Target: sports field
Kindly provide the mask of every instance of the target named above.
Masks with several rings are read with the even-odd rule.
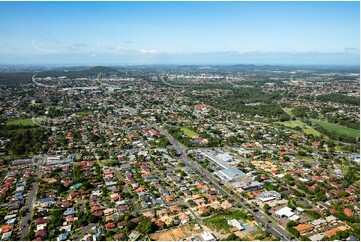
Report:
[[[342,135],[344,135],[352,137],[360,137],[360,131],[358,130],[345,127],[336,124],[332,124],[324,121],[313,119],[311,119],[311,122],[315,124],[317,124],[324,128],[330,132],[333,132]]]
[[[187,128],[181,128],[181,129],[185,135],[187,135],[189,137],[199,137],[199,135],[193,131]]]
[[[27,119],[22,119],[8,120],[6,123],[6,125],[10,126],[13,125],[31,126],[35,126],[35,125],[31,118]],[[42,120],[38,118],[37,119],[36,117],[36,122],[38,122]]]

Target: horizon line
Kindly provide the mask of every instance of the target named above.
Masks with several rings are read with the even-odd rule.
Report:
[[[16,66],[14,65],[23,66],[40,66],[38,65],[45,66],[62,66],[66,65],[77,66],[109,66],[107,65],[116,66],[159,66],[185,66],[183,65],[190,66],[234,66],[238,65],[245,66],[330,66],[351,67],[360,67],[360,64],[306,64],[302,63],[298,64],[294,64],[274,63],[275,64],[261,63],[256,64],[254,63],[211,63],[213,64],[207,63],[199,63],[195,64],[187,63],[156,63],[152,64],[148,63],[147,64],[137,63],[0,63],[0,66]]]

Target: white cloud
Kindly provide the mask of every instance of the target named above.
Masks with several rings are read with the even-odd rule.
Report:
[[[61,41],[54,41],[40,42],[35,39],[32,40],[32,45],[34,48],[43,52],[53,53],[58,52],[76,52],[81,51],[82,48],[86,46],[86,44],[82,43],[65,43]],[[44,46],[51,46],[54,48],[49,48]]]
[[[158,54],[158,51],[154,50],[139,50],[139,52],[147,54]]]
[[[59,52],[63,50],[60,49],[49,49],[38,46],[40,45],[38,44],[36,39],[33,39],[32,44],[33,47],[38,50],[45,52]]]
[[[111,45],[105,45],[103,44],[101,39],[98,39],[97,44],[98,48],[99,48],[102,50],[107,52],[111,52],[117,54],[117,53],[126,54],[136,55],[137,54],[151,54],[153,55],[158,54],[160,53],[156,50],[147,50],[143,49],[137,50],[139,49],[133,49],[125,48],[124,46],[120,45],[113,46]]]

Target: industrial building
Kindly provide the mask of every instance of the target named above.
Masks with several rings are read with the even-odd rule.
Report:
[[[228,182],[248,176],[237,168],[227,168],[229,169],[220,170],[215,172],[215,173],[218,177],[226,182]]]
[[[265,202],[277,199],[277,200],[281,199],[281,194],[280,194],[276,191],[272,190],[270,191],[266,191],[256,197],[256,199],[262,202]]]

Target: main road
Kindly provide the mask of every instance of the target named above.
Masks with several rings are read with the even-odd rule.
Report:
[[[254,209],[247,205],[245,201],[237,195],[238,196],[232,195],[221,186],[218,182],[214,180],[213,175],[202,167],[196,162],[187,157],[187,149],[176,140],[161,127],[155,124],[152,124],[145,120],[141,118],[144,123],[148,124],[148,126],[157,129],[161,134],[166,136],[176,151],[181,154],[180,161],[184,163],[189,167],[195,171],[206,181],[213,185],[217,190],[219,192],[231,198],[235,201],[240,205],[248,210],[253,216],[256,222],[261,225],[265,227],[267,231],[271,233],[281,240],[289,240],[294,239],[292,235],[278,224],[274,222],[271,218],[259,209]],[[136,114],[135,110],[131,108],[125,108],[132,114]]]
[[[21,240],[24,240],[24,237],[28,234],[30,226],[30,224],[28,224],[28,221],[31,220],[33,214],[33,210],[35,203],[36,194],[38,189],[38,179],[40,178],[42,163],[41,165],[41,161],[43,161],[44,157],[36,164],[35,165],[35,171],[34,178],[35,176],[35,181],[33,181],[32,186],[28,194],[24,208],[26,212],[25,216],[21,219],[20,224],[19,230]]]

